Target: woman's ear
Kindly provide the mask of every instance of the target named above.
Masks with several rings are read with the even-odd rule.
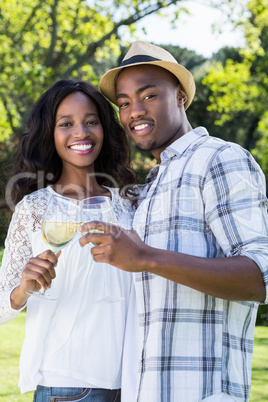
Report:
[[[187,96],[183,89],[180,87],[178,87],[177,97],[178,101],[178,106],[180,107],[184,105],[187,101]]]

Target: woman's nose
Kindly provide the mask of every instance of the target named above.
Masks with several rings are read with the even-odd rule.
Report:
[[[80,124],[78,124],[75,126],[74,135],[78,137],[81,136],[83,136],[88,135],[88,131],[84,124],[82,123]]]

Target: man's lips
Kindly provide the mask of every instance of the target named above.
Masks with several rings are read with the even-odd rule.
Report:
[[[137,134],[146,134],[150,131],[153,126],[153,124],[152,123],[144,122],[142,123],[136,123],[131,125],[131,130],[135,132]]]

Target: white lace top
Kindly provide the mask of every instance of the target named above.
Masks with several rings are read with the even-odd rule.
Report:
[[[79,235],[69,246],[62,250],[56,270],[56,277],[53,281],[54,292],[57,296],[55,300],[46,300],[31,296],[28,300],[27,305],[26,333],[21,355],[19,384],[22,392],[34,390],[38,384],[48,386],[78,386],[115,389],[121,386],[121,365],[123,338],[129,297],[132,289],[132,275],[108,265],[110,292],[115,296],[125,298],[120,302],[107,304],[95,302],[104,296],[103,271],[107,265],[93,262],[89,246],[79,247]],[[0,325],[16,317],[20,311],[12,309],[10,302],[10,293],[20,282],[21,275],[27,261],[48,248],[42,237],[40,229],[42,219],[50,194],[55,192],[49,187],[28,195],[17,205],[10,224],[5,244],[5,250],[0,271]],[[114,208],[119,224],[127,229],[131,228],[133,209],[129,201],[121,198],[117,189],[110,189]]]

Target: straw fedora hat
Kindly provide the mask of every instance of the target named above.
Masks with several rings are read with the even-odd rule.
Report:
[[[116,94],[115,87],[117,75],[123,68],[145,64],[160,66],[175,75],[182,85],[187,95],[187,101],[184,106],[186,110],[192,102],[195,92],[195,83],[192,75],[186,68],[179,64],[171,54],[162,48],[146,42],[140,41],[136,41],[131,46],[124,58],[120,66],[110,70],[103,75],[100,81],[100,90],[110,101],[116,104]]]

